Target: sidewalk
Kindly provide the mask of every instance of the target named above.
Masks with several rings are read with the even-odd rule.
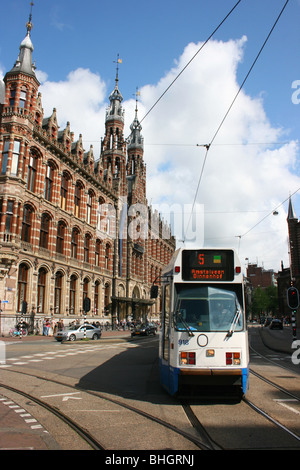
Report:
[[[262,340],[265,346],[274,351],[288,354],[292,354],[295,350],[292,346],[294,340],[292,333],[292,327],[284,327],[283,330],[272,330],[267,327],[260,327],[259,332]],[[300,340],[300,329],[297,327],[297,340]]]
[[[0,393],[0,450],[60,450],[59,446],[52,437],[28,411],[24,409],[16,402],[7,397],[4,388]],[[62,344],[78,344],[82,345],[87,344],[99,344],[103,341],[127,341],[131,339],[131,330],[119,331],[103,331],[100,340],[94,341],[93,340],[87,341],[65,342]],[[31,335],[22,338],[14,337],[0,337],[0,341],[7,343],[46,343],[57,342],[53,336]]]
[[[28,342],[49,341],[56,341],[54,336],[33,335],[28,335],[21,338],[19,337],[0,337],[0,341],[9,342]],[[102,330],[100,341],[108,339],[122,339],[127,340],[131,338],[131,330],[116,330],[110,331]],[[70,342],[64,342],[64,344],[68,343],[75,344]],[[82,342],[79,339],[76,343]]]

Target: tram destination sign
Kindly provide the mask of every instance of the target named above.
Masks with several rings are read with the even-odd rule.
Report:
[[[182,250],[182,279],[186,281],[230,281],[234,281],[234,254],[232,250],[208,250],[205,249],[201,250]]]

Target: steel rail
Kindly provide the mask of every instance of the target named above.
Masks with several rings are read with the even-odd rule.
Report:
[[[106,450],[104,446],[97,440],[84,428],[79,425],[74,421],[59,410],[53,407],[47,403],[23,391],[2,383],[0,383],[0,388],[5,388],[3,389],[9,390],[19,395],[21,395],[28,399],[29,399],[45,409],[56,416],[70,427],[85,441],[90,445],[92,449],[97,450]]]
[[[75,387],[69,384],[56,380],[39,376],[34,374],[30,374],[22,371],[12,370],[6,370],[6,372],[20,374],[36,378],[44,381],[53,383],[67,387],[73,390],[78,390],[89,395],[108,401],[133,412],[166,428],[167,428],[191,442],[195,444],[200,450],[211,450],[211,446],[206,444],[202,439],[197,437],[192,434],[177,427],[163,420],[144,411],[129,404],[102,394],[102,393],[84,389],[77,386]],[[43,402],[37,398],[31,396],[22,391],[13,388],[7,385],[0,383],[0,387],[2,386],[5,388],[10,389],[29,398],[45,407],[49,407],[50,411],[58,415],[61,419],[65,418],[73,429],[76,429],[77,424],[72,420],[58,410]],[[82,431],[84,436],[86,434],[87,439],[91,438],[91,443],[93,444],[101,450],[106,450],[93,436],[88,433],[88,431],[78,426],[78,432]]]

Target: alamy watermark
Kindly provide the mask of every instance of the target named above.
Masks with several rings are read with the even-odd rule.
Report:
[[[298,365],[300,364],[300,340],[294,340],[292,344],[292,349],[296,349],[296,351],[292,353],[292,358],[291,356],[292,362],[293,364]]]
[[[295,90],[292,94],[292,98],[291,99],[293,104],[299,104],[300,102],[300,80],[296,80],[292,82],[292,89],[296,89]]]
[[[155,204],[150,208],[146,205],[138,203],[129,205],[125,196],[119,201],[119,205],[117,209],[113,204],[102,204],[98,206],[97,215],[97,231],[106,233],[112,238],[127,239],[128,237],[133,240],[162,239],[169,239],[174,235],[179,240],[183,240],[186,242],[196,242],[201,246],[204,241],[204,204],[183,204],[175,203],[170,205],[165,203]]]

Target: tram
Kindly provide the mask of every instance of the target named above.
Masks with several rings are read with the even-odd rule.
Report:
[[[235,392],[241,397],[246,394],[249,384],[249,350],[244,303],[243,277],[239,260],[235,251],[230,249],[181,249],[175,252],[169,264],[162,273],[162,325],[159,346],[159,364],[161,385],[171,395],[206,393],[210,395],[214,392],[228,393]]]

